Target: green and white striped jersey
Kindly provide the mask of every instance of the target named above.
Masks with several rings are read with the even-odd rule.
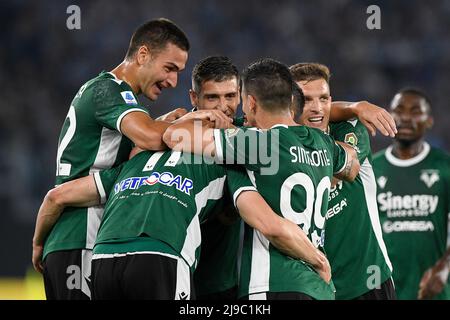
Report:
[[[116,78],[112,73],[102,72],[95,78],[90,80],[81,87],[72,102],[60,134],[56,165],[56,184],[58,185],[103,169],[108,169],[127,160],[132,147],[132,142],[121,134],[120,128],[121,122],[125,115],[133,111],[146,112],[144,108],[140,106],[130,86],[125,82]],[[44,249],[44,256],[53,251],[76,249],[92,249],[103,212],[103,207],[98,206],[87,208],[77,208],[69,207],[65,209],[46,241]]]
[[[256,190],[244,171],[214,164],[208,164],[198,156],[172,151],[158,152],[143,151],[130,160],[115,168],[95,173],[94,177],[100,194],[104,200],[108,197],[105,207],[105,213],[98,234],[94,254],[108,254],[141,251],[142,247],[136,247],[136,239],[148,237],[166,245],[170,252],[183,258],[192,269],[196,268],[200,251],[201,237],[200,226],[220,203],[227,187],[235,202],[241,191]],[[145,250],[161,251],[161,244],[154,248],[146,246]]]
[[[328,198],[332,175],[344,169],[347,159],[346,151],[335,143],[333,139],[318,129],[298,126],[277,125],[268,130],[261,131],[251,128],[228,129],[224,130],[215,129],[214,134],[218,161],[226,161],[227,164],[236,163],[244,165],[250,178],[260,193],[271,207],[274,212],[298,224],[308,236],[316,247],[323,248],[325,216],[328,205]],[[274,247],[270,243],[261,233],[246,226],[241,266],[239,296],[263,292],[302,292],[316,299],[334,299],[334,284],[326,284],[312,268],[302,261],[286,256]]]
[[[438,149],[430,147],[429,143],[424,143],[423,150],[416,156],[407,160],[402,160],[395,157],[392,152],[392,146],[374,155],[374,169],[378,185],[377,198],[381,224],[386,244],[393,266],[393,277],[398,299],[417,299],[420,280],[427,269],[435,264],[443,255],[447,247],[448,215],[450,211],[450,158],[448,154]],[[448,284],[437,299],[450,299],[450,288]]]
[[[369,136],[366,129],[362,123],[356,119],[354,120],[330,124],[330,134],[338,141],[342,141],[351,145],[356,149],[359,161],[361,165],[359,174],[353,182],[341,181],[331,189],[327,214],[325,250],[332,269],[332,277],[336,290],[336,299],[354,299],[377,287],[391,276],[392,267],[382,235],[376,199],[376,183],[372,165],[372,159]]]

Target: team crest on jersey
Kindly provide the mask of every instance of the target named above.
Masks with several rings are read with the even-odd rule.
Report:
[[[127,105],[136,105],[138,104],[136,99],[131,91],[124,91],[120,93],[124,100]]]
[[[225,129],[224,133],[226,138],[228,138],[228,139],[238,134],[239,130],[239,128],[227,128],[229,129]]]
[[[347,133],[344,138],[344,142],[348,144],[354,148],[359,154],[360,152],[360,151],[357,145],[358,143],[358,139],[355,133],[351,132],[349,133]]]
[[[377,180],[377,182],[380,188],[384,189],[384,188],[386,184],[388,179],[384,176],[380,176]]]
[[[434,184],[435,183],[440,180],[439,173],[439,171],[437,170],[422,170],[420,177],[420,180],[422,180],[428,188],[431,188]]]
[[[356,135],[352,132],[350,133],[348,133],[345,135],[344,142],[354,147],[356,147],[357,143],[358,143],[358,139]]]

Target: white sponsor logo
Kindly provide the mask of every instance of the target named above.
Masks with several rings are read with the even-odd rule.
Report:
[[[332,207],[328,209],[326,215],[326,219],[328,219],[340,213],[347,205],[347,199],[345,198],[336,204]]]
[[[415,232],[419,232],[434,231],[434,226],[432,222],[430,221],[387,221],[383,223],[383,229],[385,233],[398,232],[406,232],[410,231]]]
[[[120,93],[124,100],[126,104],[132,105],[136,105],[138,104],[136,99],[131,91],[124,91]]]
[[[439,171],[435,170],[423,170],[420,176],[420,180],[421,180],[425,183],[428,188],[430,188],[434,185],[433,184],[440,180],[439,175]]]
[[[402,196],[392,195],[392,192],[388,192],[386,193],[380,193],[377,197],[378,202],[380,211],[386,211],[388,216],[388,217],[401,216],[426,216],[435,212],[437,208],[439,200],[439,196],[435,195],[406,195]]]

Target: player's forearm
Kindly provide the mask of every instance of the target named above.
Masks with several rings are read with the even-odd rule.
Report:
[[[163,140],[169,148],[178,151],[189,152],[197,154],[203,154],[207,149],[212,157],[215,155],[215,149],[213,131],[210,122],[203,120],[190,120],[184,121],[173,124],[169,127],[168,127],[163,136]]]
[[[354,104],[350,102],[340,101],[334,101],[336,102],[332,102],[331,106],[330,115],[330,120],[331,122],[335,122],[346,121],[355,117],[357,117],[357,111]]]
[[[100,199],[95,182],[94,177],[91,175],[67,182],[52,189],[47,193],[39,210],[36,221],[35,234],[33,238],[33,243],[40,245],[44,242],[48,234],[55,224],[63,211],[67,206],[82,207],[87,207],[100,204]]]
[[[300,259],[318,268],[323,267],[325,257],[320,251],[316,249],[310,240],[303,231],[294,223],[276,214],[258,192],[252,191],[241,192],[236,201],[237,207],[242,218],[247,224],[261,232],[275,247],[284,253],[294,258]]]
[[[144,150],[151,150],[158,151],[167,149],[167,147],[162,140],[162,136],[171,123],[163,121],[155,121],[147,114],[143,112],[129,112],[122,120],[120,124],[120,131],[134,143],[135,145]]]
[[[316,268],[323,268],[325,263],[324,256],[312,243],[303,231],[294,223],[286,219],[280,218],[282,219],[276,231],[266,236],[271,243],[278,249],[287,255],[301,260],[311,265]]]
[[[47,193],[41,206],[38,213],[35,228],[33,239],[33,245],[43,245],[50,231],[56,223],[61,214],[64,209],[64,205],[57,202],[52,192],[55,189],[53,189]]]
[[[349,145],[345,143],[340,141],[335,141],[344,148],[347,154],[347,161],[344,168],[340,173],[335,175],[336,178],[347,181],[353,181],[356,177],[358,174],[360,169],[360,165],[356,150]]]
[[[170,122],[162,121],[152,121],[152,123],[145,124],[144,126],[135,128],[132,140],[138,148],[145,150],[159,151],[168,149],[166,145],[163,140],[163,135],[166,130],[171,124]]]

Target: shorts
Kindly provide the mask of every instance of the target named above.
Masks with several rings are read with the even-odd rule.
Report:
[[[78,249],[66,250],[52,252],[47,255],[43,262],[43,273],[45,292],[48,300],[90,300],[91,294],[91,283],[90,279],[91,269],[92,250]]]
[[[165,253],[153,252],[130,252],[128,253],[106,254],[95,254],[93,257],[92,268],[93,300],[109,300],[128,299],[135,300],[139,299],[154,300],[189,300],[194,298],[193,287],[193,279],[188,265],[182,258]]]
[[[354,299],[355,300],[397,300],[397,298],[394,285],[392,278],[390,278],[381,284],[379,289],[377,288],[373,289],[370,291]]]
[[[314,300],[312,297],[306,294],[299,292],[263,292],[261,293],[257,293],[248,295],[243,297],[242,300]]]

